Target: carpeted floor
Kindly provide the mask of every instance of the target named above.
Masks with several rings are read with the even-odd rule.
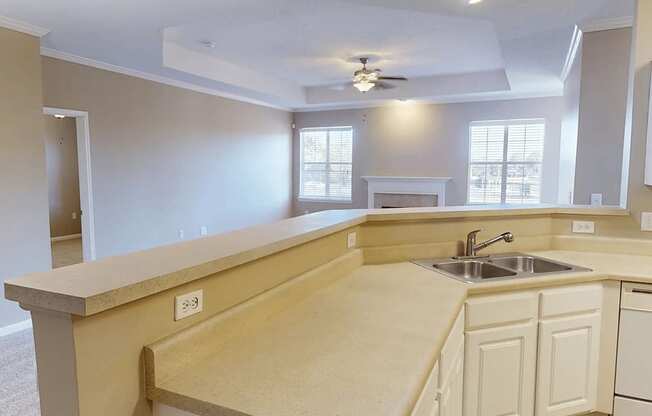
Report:
[[[76,238],[76,239],[52,242],[52,268],[58,268],[83,262],[82,253],[82,238]]]
[[[33,337],[31,328],[9,335],[0,337],[0,416],[39,416],[40,412],[36,376]]]

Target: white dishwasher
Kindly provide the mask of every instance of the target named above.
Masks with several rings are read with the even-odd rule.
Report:
[[[616,383],[616,396],[614,406],[614,416],[652,416],[652,285],[633,283],[623,283],[621,295],[621,309],[619,335]]]

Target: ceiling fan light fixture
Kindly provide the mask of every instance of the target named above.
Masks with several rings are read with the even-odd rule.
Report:
[[[366,92],[367,92],[375,87],[375,83],[371,82],[367,80],[361,80],[361,81],[354,83],[353,86],[361,92],[365,93]]]

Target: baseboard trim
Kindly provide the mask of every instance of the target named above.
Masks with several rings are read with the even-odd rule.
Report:
[[[23,321],[17,323],[2,327],[0,327],[0,337],[6,336],[27,329],[32,328],[32,323],[31,318],[27,320]]]
[[[68,235],[53,237],[51,238],[51,242],[55,242],[62,241],[70,240],[80,238],[82,237],[82,234],[70,234],[72,235]]]

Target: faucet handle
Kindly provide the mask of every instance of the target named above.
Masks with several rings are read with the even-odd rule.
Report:
[[[474,230],[468,233],[467,238],[471,238],[476,236],[476,235],[482,231],[482,229],[476,229],[478,230]]]

